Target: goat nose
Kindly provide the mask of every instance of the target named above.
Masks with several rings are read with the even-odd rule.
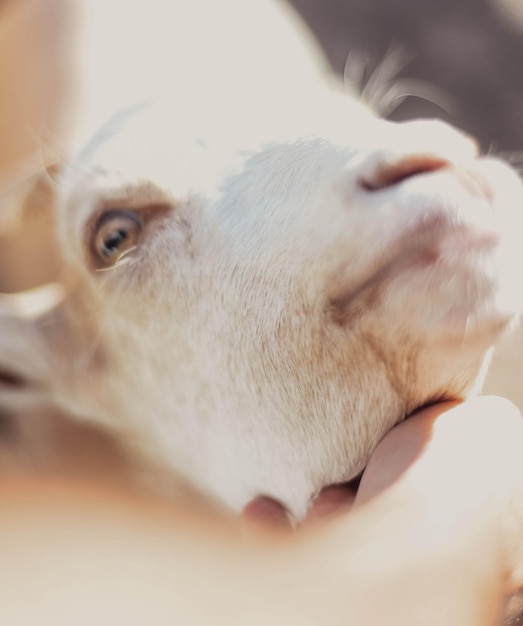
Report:
[[[378,164],[370,174],[362,176],[359,182],[361,186],[368,191],[376,191],[391,187],[411,177],[443,168],[448,165],[448,161],[434,156],[433,155],[415,155],[405,156],[394,162],[385,162]]]
[[[359,185],[367,191],[375,191],[394,186],[411,177],[427,173],[476,158],[480,152],[476,140],[456,130],[443,122],[431,121],[418,121],[394,125],[390,144],[372,153],[359,178]]]

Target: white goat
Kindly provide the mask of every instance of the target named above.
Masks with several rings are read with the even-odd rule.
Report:
[[[487,354],[522,306],[513,268],[521,266],[521,246],[515,232],[523,206],[523,189],[515,172],[498,160],[478,157],[475,143],[443,123],[427,120],[396,125],[379,119],[355,98],[337,93],[320,75],[317,59],[309,61],[300,37],[274,13],[266,30],[259,19],[269,4],[193,2],[176,4],[157,40],[179,48],[166,50],[160,80],[174,91],[165,103],[131,108],[112,119],[65,168],[61,181],[59,220],[64,255],[78,279],[77,293],[40,324],[55,353],[56,393],[75,411],[96,421],[137,432],[147,448],[193,485],[237,511],[260,493],[282,501],[298,519],[304,515],[312,498],[324,486],[349,480],[361,471],[382,435],[419,406],[446,398],[464,398],[478,387]],[[234,17],[235,35],[224,36],[215,23],[221,10]],[[189,3],[199,19],[196,26],[184,12]],[[281,54],[290,47],[290,62]]]

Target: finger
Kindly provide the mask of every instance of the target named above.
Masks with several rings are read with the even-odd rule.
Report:
[[[486,497],[495,497],[499,500],[510,493],[522,472],[523,424],[519,411],[506,400],[494,397],[479,397],[461,404],[445,403],[424,409],[395,428],[384,438],[373,455],[362,478],[356,501],[358,505],[398,484],[416,492],[443,496],[445,490],[483,502]]]
[[[329,519],[349,510],[354,502],[356,495],[357,488],[353,483],[339,485],[334,485],[323,489],[314,501],[308,514],[302,526],[309,526]]]
[[[264,496],[260,496],[252,501],[244,507],[242,514],[242,520],[247,529],[254,531],[288,530],[292,530],[292,521],[290,516],[282,504],[271,498]]]
[[[423,410],[404,421],[390,431],[379,444],[372,456],[363,474],[356,499],[356,504],[362,504],[384,491],[398,481],[401,477],[415,462],[426,448],[431,436],[432,427],[437,417],[452,409],[456,403],[441,403]]]

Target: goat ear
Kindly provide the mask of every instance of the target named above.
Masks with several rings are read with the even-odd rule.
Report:
[[[46,316],[54,315],[60,318],[67,300],[63,300],[53,309],[47,311],[59,294],[56,288],[47,287],[28,294],[0,297],[0,474],[5,478],[6,474],[21,472],[39,478],[52,475],[86,478],[113,482],[118,486],[146,486],[146,481],[155,479],[157,475],[163,480],[162,468],[143,458],[123,438],[99,426],[78,419],[78,415],[68,411],[58,401],[59,395],[53,387],[60,372],[53,363],[61,357],[60,350],[44,332]]]
[[[93,344],[94,327],[89,324],[92,318],[84,314],[89,310],[86,297],[82,290],[69,285],[65,287],[56,283],[25,292],[0,296],[0,393],[23,392],[55,392],[63,386],[65,380],[71,373],[71,364],[76,362],[82,355],[89,354],[89,366],[99,368],[104,362],[102,348]],[[78,321],[87,317],[85,324]],[[85,363],[83,373],[88,370]]]
[[[42,390],[50,386],[50,348],[41,333],[37,321],[44,312],[56,305],[60,290],[57,286],[47,286],[29,293],[13,295],[1,295],[0,300],[0,391],[33,390]]]

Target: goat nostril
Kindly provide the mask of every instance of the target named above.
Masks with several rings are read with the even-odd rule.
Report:
[[[432,156],[419,156],[410,156],[389,164],[378,166],[374,172],[369,176],[364,177],[359,180],[360,184],[366,191],[378,191],[396,185],[407,179],[417,175],[427,173],[441,169],[449,165],[448,161],[444,159]]]

